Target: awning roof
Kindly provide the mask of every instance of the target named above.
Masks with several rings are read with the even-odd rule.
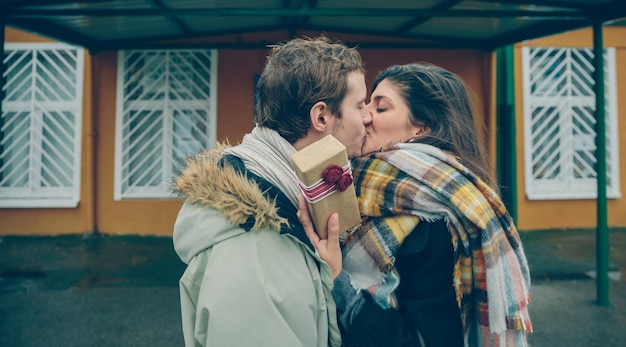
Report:
[[[200,44],[204,47],[225,48],[256,48],[297,35],[324,32],[333,37],[349,34],[353,43],[362,47],[459,48],[491,49],[525,40],[589,26],[598,22],[623,24],[626,17],[626,0],[502,0],[498,1],[454,0],[193,0],[102,0],[80,1],[54,0],[0,0],[0,9],[8,25],[62,41],[83,46],[93,51],[135,48],[169,48]]]

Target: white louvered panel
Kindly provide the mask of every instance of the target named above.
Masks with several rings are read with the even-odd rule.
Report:
[[[593,53],[591,49],[577,49],[573,50],[568,50],[569,56],[568,62],[570,61],[569,67],[572,72],[568,75],[571,79],[571,95],[575,97],[583,96],[594,97],[595,99],[595,94],[593,89],[595,84],[593,73],[594,73],[593,60]]]
[[[532,152],[533,178],[537,179],[552,178],[557,174],[556,170],[560,165],[560,150],[562,146],[562,141],[560,133],[563,131],[563,124],[554,115],[558,112],[558,108],[549,108],[538,108],[534,109],[538,112],[537,118],[533,117],[533,130],[533,135],[536,140],[532,144]]]
[[[7,111],[2,114],[2,123],[0,145],[2,149],[0,156],[0,186],[2,190],[2,197],[14,195],[22,190],[28,189],[30,181],[28,177],[29,161],[31,149],[31,118],[28,112],[15,112]],[[9,194],[12,190],[13,194]]]
[[[80,157],[82,114],[83,53],[82,49],[62,44],[7,44],[5,50],[6,78],[4,108],[0,125],[0,207],[76,207],[80,196]]]
[[[170,64],[171,70],[169,76],[170,87],[169,89],[171,100],[186,100],[190,101],[197,100],[210,100],[212,86],[210,73],[211,65],[211,51],[172,51],[170,55],[174,63]]]
[[[618,119],[620,118],[617,111],[617,88],[615,56],[615,49],[606,49],[604,53],[605,68],[604,73],[606,84],[605,89],[606,125],[606,130],[605,134],[607,141],[606,151],[607,153],[607,168],[608,172],[606,177],[609,197],[618,197],[621,195],[620,188],[620,182],[618,140]]]
[[[42,140],[41,182],[43,187],[71,187],[73,179],[72,170],[72,166],[74,159],[74,149],[72,145],[73,134],[75,130],[73,127],[75,120],[72,114],[68,112],[58,111],[51,111],[42,113],[41,141]]]
[[[185,162],[187,156],[213,147],[215,140],[215,110],[216,62],[215,51],[207,50],[179,50],[157,51],[150,50],[120,52],[119,59],[121,63],[118,72],[118,99],[116,153],[116,184],[115,199],[138,198],[171,198],[170,185],[172,180]]]
[[[565,83],[565,61],[563,57],[565,53],[559,50],[551,48],[542,53],[538,52],[534,55],[531,61],[533,68],[530,72],[532,94],[537,97],[558,95],[564,92],[563,84]]]
[[[125,174],[123,181],[124,185],[130,188],[134,187],[145,188],[159,186],[159,181],[155,182],[155,177],[158,179],[161,170],[164,122],[163,121],[163,112],[159,110],[142,110],[138,111],[130,110],[125,116],[127,119],[124,130],[126,130],[123,142],[126,146],[123,155],[125,159],[122,169]]]
[[[596,193],[595,150],[595,106],[593,54],[592,49],[545,47],[523,47],[524,102],[525,134],[526,188],[529,199],[593,198]],[[615,100],[608,97],[616,86],[611,77],[615,72],[614,57],[614,50],[608,49],[605,53],[605,71],[607,138],[607,163],[608,185],[607,193],[611,196],[619,196],[619,188],[614,184],[617,173]]]
[[[182,107],[172,109],[173,119],[172,144],[172,154],[173,160],[172,165],[174,165],[171,169],[175,172],[180,168],[184,166],[187,157],[208,148],[212,147],[211,137],[203,136],[211,130],[210,118],[207,110],[199,106],[193,107],[193,104],[187,104]]]

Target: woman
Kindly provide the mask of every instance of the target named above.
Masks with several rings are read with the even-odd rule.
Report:
[[[333,292],[338,308],[344,346],[526,346],[526,333],[532,331],[527,309],[530,281],[526,259],[514,224],[499,197],[484,152],[481,148],[467,89],[459,77],[444,69],[432,65],[410,64],[390,67],[381,72],[376,79],[368,108],[373,116],[362,152],[372,154],[352,161],[355,182],[363,223],[355,232],[342,236],[340,249],[336,216],[329,219],[329,238],[321,241],[314,232],[302,200],[299,215],[309,237],[321,256],[331,267],[335,281]]]

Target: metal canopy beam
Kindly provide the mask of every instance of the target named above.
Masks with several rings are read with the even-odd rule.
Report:
[[[190,44],[175,41],[193,38],[217,38],[221,35],[243,34],[273,31],[287,33],[285,38],[295,36],[298,32],[313,31],[337,34],[351,34],[377,36],[383,41],[387,38],[394,38],[393,43],[371,43],[373,37],[353,44],[392,48],[439,48],[491,50],[518,42],[589,26],[596,21],[606,22],[626,16],[626,1],[614,0],[606,1],[611,5],[600,5],[588,0],[573,4],[557,0],[482,0],[478,2],[470,0],[445,0],[422,2],[431,8],[399,8],[392,4],[377,3],[375,8],[367,7],[367,0],[364,8],[342,7],[340,0],[335,5],[339,8],[319,7],[318,0],[283,0],[274,8],[265,8],[252,2],[246,7],[216,8],[211,4],[189,8],[182,7],[178,2],[169,2],[162,0],[144,0],[147,7],[138,7],[139,2],[96,0],[86,2],[67,0],[0,0],[0,10],[5,16],[8,25],[45,35],[54,39],[82,46],[92,51],[124,49],[130,47],[181,48]],[[437,30],[429,27],[417,34],[415,29],[430,20],[448,18],[504,20],[490,32],[476,31],[472,39],[464,32],[441,35]],[[151,21],[142,33],[134,34],[111,27],[100,30],[99,25],[104,25],[101,19],[113,18],[125,28],[136,18],[162,19],[176,24],[177,31],[173,32],[170,26],[161,26],[155,21]],[[225,30],[218,28],[208,29],[196,24],[198,17],[212,18],[233,17],[239,27]],[[204,47],[246,49],[259,44],[244,43],[239,37],[224,38],[208,43]],[[386,18],[386,22],[393,24],[387,29],[366,26],[362,22],[371,18]],[[338,23],[345,18],[345,25],[327,26],[315,25],[315,17],[336,18]],[[262,17],[275,19],[275,25],[268,25],[265,19],[257,26],[245,24],[248,17]]]
[[[178,27],[183,34],[191,34],[193,31],[181,20],[177,17],[172,15],[167,17],[171,21]],[[149,0],[149,1],[160,9],[168,11],[171,10],[160,0]]]
[[[583,20],[574,20],[552,21],[544,23],[540,23],[528,27],[515,30],[511,32],[499,35],[486,39],[487,43],[493,49],[515,43],[520,42],[529,38],[534,38],[544,36],[549,33],[555,33],[568,31],[590,26],[589,20],[585,19]]]
[[[78,2],[75,0],[14,0],[12,1],[5,1],[1,4],[5,7],[11,8],[24,7],[44,6],[57,5],[69,4]],[[91,4],[105,2],[110,2],[110,0],[89,0],[90,5]]]
[[[561,1],[546,0],[536,1],[514,0],[480,0],[491,3],[504,4],[525,6],[548,7],[562,8],[566,8],[580,11],[584,11],[588,10],[591,6],[573,3],[565,3]]]
[[[433,18],[434,17],[429,17],[419,16],[403,24],[394,30],[395,33],[404,33],[424,23]],[[434,10],[449,10],[463,0],[446,0],[432,8]]]
[[[478,18],[505,18],[518,17],[577,20],[586,18],[583,12],[565,10],[560,11],[516,10],[477,10],[455,9],[408,9],[386,8],[305,8],[300,9],[284,8],[200,8],[140,9],[133,8],[125,9],[15,9],[10,12],[10,16],[17,18],[30,17],[40,18],[85,16],[98,17],[169,16],[304,16],[343,17],[349,16],[358,17],[383,17],[387,16],[408,17],[428,17],[457,18],[461,17]]]
[[[26,29],[26,30],[35,32],[41,35],[77,45],[88,48],[93,46],[97,41],[81,33],[67,28],[45,19],[21,19],[17,23],[10,17],[5,24],[9,24]]]
[[[183,43],[175,43],[177,39],[206,38],[242,34],[250,32],[268,32],[285,30],[284,26],[276,25],[271,26],[249,27],[240,29],[204,32],[196,32],[192,34],[181,34],[162,36],[135,38],[116,40],[98,41],[87,47],[93,52],[109,50],[115,50],[135,48],[206,48],[229,49],[260,49],[267,48],[268,41],[244,42],[202,42],[194,43],[187,41]],[[314,31],[332,33],[355,34],[411,40],[412,41],[398,42],[381,41],[346,42],[346,44],[363,48],[378,48],[391,49],[396,48],[401,49],[405,48],[458,49],[488,49],[488,41],[472,39],[430,35],[394,35],[384,31],[370,30],[358,30],[341,28],[310,26],[294,28],[289,33],[292,37],[298,31]]]

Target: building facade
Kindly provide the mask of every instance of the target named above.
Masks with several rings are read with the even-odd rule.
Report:
[[[172,195],[170,184],[187,156],[213,147],[216,141],[239,142],[253,127],[254,90],[256,78],[263,68],[268,51],[264,49],[196,49],[108,51],[91,54],[79,47],[70,46],[8,27],[5,31],[5,94],[0,134],[0,235],[48,235],[98,233],[117,235],[133,234],[170,236],[181,202]],[[592,228],[595,224],[594,177],[589,113],[588,66],[591,30],[581,30],[515,45],[515,63],[518,227],[522,231],[570,228]],[[367,71],[367,81],[370,86],[377,72],[389,65],[420,61],[432,62],[459,74],[474,92],[492,159],[496,157],[495,53],[476,50],[360,49]],[[626,201],[619,190],[626,173],[625,125],[617,116],[626,112],[626,90],[619,88],[619,81],[626,81],[626,28],[609,26],[605,32],[607,84],[610,154],[609,227],[626,227]],[[575,91],[563,96],[561,91],[568,88]],[[546,140],[558,138],[563,140],[557,143]]]

